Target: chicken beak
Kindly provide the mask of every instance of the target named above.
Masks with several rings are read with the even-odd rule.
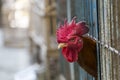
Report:
[[[58,49],[62,48],[67,46],[66,43],[61,43],[58,45]]]

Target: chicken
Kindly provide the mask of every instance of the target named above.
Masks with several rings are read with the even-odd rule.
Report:
[[[69,24],[66,19],[64,22],[64,25],[59,25],[59,27],[56,32],[57,39],[58,45],[59,43],[58,48],[62,48],[62,53],[65,59],[69,62],[78,62],[79,65],[86,71],[94,77],[96,78],[96,80],[97,80],[97,60],[96,48],[96,44],[95,40],[94,40],[88,36],[87,35],[83,35],[87,33],[88,33],[89,29],[86,24],[86,23],[81,21],[77,23],[76,23],[75,19],[77,18],[73,18],[71,22]]]

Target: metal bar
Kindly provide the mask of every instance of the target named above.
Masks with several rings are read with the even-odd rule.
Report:
[[[71,0],[67,0],[67,14],[68,22],[70,22],[71,18]],[[69,66],[70,64],[70,73],[71,77],[70,75],[71,79],[72,80],[76,79],[74,77],[74,63],[70,63]]]
[[[67,16],[69,22],[71,19],[71,0],[67,0]]]
[[[96,28],[95,26],[96,39],[99,40],[99,31],[98,18],[98,1],[96,0],[94,0],[94,5],[95,9],[94,9],[96,16],[95,21],[94,19],[96,26],[95,24]],[[100,55],[100,46],[97,42],[96,46],[97,44],[97,58],[98,72],[98,80],[101,80],[101,68]]]
[[[90,12],[89,17],[90,21],[89,19],[90,31],[91,36],[93,34],[92,31],[93,33],[92,29],[93,31],[92,26],[92,14],[91,16],[92,12],[91,1],[92,0],[89,0],[89,6]]]

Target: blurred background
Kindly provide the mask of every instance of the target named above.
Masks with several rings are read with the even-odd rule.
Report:
[[[57,49],[56,34],[56,29],[59,22],[63,23],[64,19],[67,18],[69,23],[74,16],[77,16],[77,21],[81,20],[86,21],[89,26],[90,32],[89,30],[89,35],[97,41],[97,54],[98,74],[98,80],[119,80],[120,78],[120,41],[119,43],[120,37],[120,26],[119,22],[120,20],[120,4],[119,6],[120,0],[0,0],[0,80],[95,80],[94,77],[93,77],[83,70],[76,62],[74,63],[69,63],[65,60],[61,54],[61,51]]]
[[[58,53],[55,35],[56,27],[56,1],[54,0],[0,0],[0,80],[51,80],[49,79],[55,80],[53,79],[59,80],[57,79],[59,78],[54,76],[58,76],[58,71],[59,73],[58,66]]]

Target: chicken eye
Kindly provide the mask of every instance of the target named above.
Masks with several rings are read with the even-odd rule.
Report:
[[[71,42],[72,42],[76,41],[73,39],[68,40]]]

